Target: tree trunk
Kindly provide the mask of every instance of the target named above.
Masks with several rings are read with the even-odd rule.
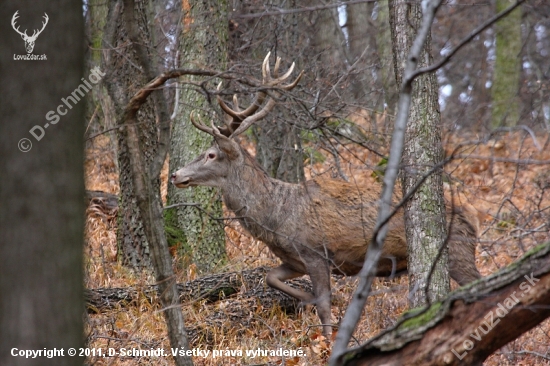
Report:
[[[379,65],[379,74],[381,79],[381,83],[384,93],[384,106],[388,113],[393,115],[395,112],[398,96],[398,86],[396,85],[394,67],[392,60],[392,52],[391,35],[389,23],[389,17],[388,4],[384,1],[378,1],[378,16],[377,21],[378,27],[378,32],[376,36],[376,43]]]
[[[296,183],[305,181],[303,162],[304,158],[300,130],[297,125],[298,118],[292,106],[286,107],[283,102],[279,102],[279,107],[253,126],[250,130],[256,143],[256,159],[264,169],[271,177],[288,182]],[[255,65],[260,65],[266,55],[267,51],[271,51],[273,56],[295,61],[297,71],[302,69],[301,53],[299,48],[303,41],[303,26],[300,14],[287,14],[279,17],[273,17],[267,22],[260,20],[254,20],[244,24],[253,35],[252,43],[261,42],[261,46],[248,48],[250,40],[244,36],[246,43],[239,43],[240,39],[234,37],[231,47],[231,53],[234,58],[232,62],[236,64],[248,62]],[[298,6],[296,0],[286,1],[277,0],[270,3],[276,9],[294,9]],[[253,6],[253,1],[239,4],[243,7]],[[283,69],[289,65],[283,63]]]
[[[445,299],[414,315],[409,313],[392,328],[377,336],[365,344],[347,352],[340,357],[338,365],[474,365],[480,365],[492,353],[518,337],[550,316],[550,241],[531,251],[517,262],[502,270],[458,290]]]
[[[201,273],[209,272],[226,261],[225,238],[222,221],[214,219],[223,216],[219,190],[205,187],[198,187],[191,189],[180,190],[170,185],[168,191],[168,204],[190,202],[199,203],[203,210],[198,210],[194,207],[181,207],[172,209],[165,213],[165,223],[170,236],[170,246],[178,245],[185,255],[190,256]],[[227,64],[227,1],[201,0],[183,1],[182,33],[179,38],[181,67],[196,67],[216,69],[225,69]],[[211,145],[211,137],[195,128],[190,122],[189,117],[193,110],[211,111],[213,107],[209,104],[211,96],[206,98],[197,89],[185,84],[180,84],[179,108],[173,126],[170,153],[170,171],[174,171],[184,166]],[[200,77],[188,76],[187,81],[201,83]]]
[[[492,128],[496,128],[502,126],[515,126],[519,120],[519,115],[520,101],[518,95],[520,84],[520,73],[522,64],[520,54],[522,46],[521,27],[521,9],[517,8],[506,17],[495,24],[496,38],[496,50],[494,72],[492,88]],[[496,0],[496,11],[497,13],[505,9],[513,3],[511,0]]]
[[[355,101],[361,101],[367,105],[373,105],[377,110],[381,100],[372,99],[378,97],[378,93],[371,93],[371,84],[377,85],[368,81],[377,77],[376,69],[373,68],[376,58],[375,38],[378,37],[376,28],[371,16],[375,5],[374,1],[349,5],[346,5],[346,13],[347,19],[344,28],[347,32],[347,43],[349,51],[349,64],[354,66],[351,87]]]
[[[0,365],[83,365],[84,359],[80,356],[68,357],[68,348],[81,349],[84,345],[83,312],[83,255],[84,207],[82,198],[84,194],[83,165],[84,99],[66,108],[61,98],[67,98],[83,83],[82,78],[89,84],[89,74],[84,74],[84,28],[81,3],[73,1],[43,2],[6,0],[2,2],[2,19],[0,32],[3,36],[3,44],[0,48],[0,94],[2,98],[0,105],[0,207]],[[33,51],[36,56],[46,54],[47,61],[14,61],[14,55],[26,55],[23,40],[12,30],[9,20],[17,11],[18,15],[17,24],[23,28],[40,29],[45,13],[50,20],[43,34],[38,37]],[[27,358],[19,353],[26,350],[43,351],[58,350],[56,357]],[[28,131],[36,126],[35,133],[39,134],[39,126],[44,134],[41,139],[36,139]],[[46,115],[59,117],[47,120]]]
[[[90,40],[90,47],[86,49],[85,55],[88,69],[94,68],[96,66],[101,66],[102,61],[104,34],[106,24],[109,11],[109,3],[102,0],[89,0],[86,15],[86,34]],[[116,122],[116,114],[114,105],[103,83],[90,93],[86,113],[86,119],[88,123],[85,137],[88,144],[93,144],[95,140],[88,141],[89,137],[103,132],[112,130]],[[109,138],[111,147],[117,146],[117,133],[111,132],[104,135]],[[117,161],[116,149],[113,149],[114,161],[117,171],[118,167]]]
[[[109,91],[119,111],[117,122],[119,129],[119,158],[121,174],[121,204],[119,212],[124,210],[124,197],[128,197],[135,206],[135,213],[142,221],[140,225],[150,252],[160,294],[160,299],[168,330],[168,336],[172,348],[189,349],[183,317],[180,307],[168,245],[164,230],[159,184],[160,171],[165,160],[170,136],[170,130],[168,108],[161,89],[155,92],[149,87],[138,88],[145,85],[145,81],[154,79],[158,71],[152,50],[155,43],[151,38],[150,21],[151,3],[126,0],[111,3],[108,26],[105,35],[105,43],[115,46],[107,56],[106,63],[112,65],[113,69],[109,77]],[[192,365],[191,357],[178,355],[173,357],[177,365]],[[125,48],[123,56],[116,50]],[[133,95],[129,102],[126,95]],[[125,188],[132,190],[125,192]]]
[[[432,173],[405,204],[404,214],[409,256],[408,266],[410,298],[410,307],[417,307],[429,302],[435,301],[448,293],[450,287],[448,269],[448,254],[444,244],[447,233],[446,227],[441,168]],[[403,197],[437,164],[443,159],[443,151],[441,142],[440,119],[438,100],[438,86],[434,72],[418,77],[413,84],[411,109],[406,131],[401,173]],[[422,20],[422,11],[419,3],[410,3],[405,0],[389,1],[390,19],[393,45],[394,65],[398,85],[402,84],[403,66]],[[417,66],[422,67],[431,64],[431,38],[429,34]],[[430,269],[437,258],[437,264],[432,274]]]
[[[305,181],[303,159],[303,154],[299,132],[295,125],[289,122],[292,118],[288,110],[284,110],[275,113],[274,117],[267,117],[252,129],[257,142],[256,153],[256,158],[260,164],[271,177],[291,183],[297,183]]]
[[[110,97],[115,107],[116,115],[120,116],[132,95],[147,81],[144,73],[135,67],[137,56],[128,50],[128,37],[122,21],[122,0],[111,2],[106,27],[104,33],[103,48],[112,51],[104,53],[103,67],[107,70],[106,85]],[[123,264],[136,268],[147,268],[151,266],[150,249],[143,227],[143,221],[137,205],[135,189],[133,184],[128,147],[124,137],[119,130],[117,151],[119,171],[120,199],[118,215],[118,227],[117,234],[119,258]],[[155,141],[156,133],[154,105],[149,100],[140,110],[138,117],[139,128],[138,133],[144,149],[143,153],[148,163],[155,154],[157,145]],[[145,22],[146,17],[138,17],[139,28],[147,32],[148,26]],[[149,34],[141,33],[143,44],[149,44]]]

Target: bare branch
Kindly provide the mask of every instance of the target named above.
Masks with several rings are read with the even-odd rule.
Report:
[[[443,66],[464,46],[469,43],[472,39],[495,23],[496,22],[506,16],[522,3],[526,0],[517,0],[517,2],[489,19],[475,29],[466,37],[457,44],[447,55],[437,62],[427,67],[416,70],[412,75],[413,79],[423,74],[435,71]]]

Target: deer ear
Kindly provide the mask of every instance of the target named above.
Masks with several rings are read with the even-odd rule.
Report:
[[[226,154],[230,160],[234,160],[238,159],[241,155],[240,148],[238,144],[233,140],[229,138],[222,135],[217,135],[215,138],[216,143],[222,152]]]

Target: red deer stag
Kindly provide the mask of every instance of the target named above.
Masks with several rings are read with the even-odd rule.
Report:
[[[221,107],[233,120],[218,128],[212,123],[210,128],[196,121],[191,113],[191,121],[195,127],[213,136],[215,144],[188,164],[171,175],[171,182],[178,187],[207,186],[220,187],[226,207],[234,213],[244,228],[254,237],[264,242],[282,262],[280,266],[271,270],[266,277],[267,284],[306,303],[315,303],[325,334],[331,334],[331,301],[330,272],[355,276],[361,269],[377,216],[377,204],[381,189],[378,185],[359,188],[345,181],[326,179],[312,179],[300,184],[293,184],[270,178],[256,161],[233,139],[266,115],[274,106],[280,90],[289,90],[296,86],[303,73],[291,84],[281,85],[292,73],[294,64],[285,75],[278,77],[279,59],[277,59],[272,77],[268,63],[269,53],[262,66],[263,80],[262,91],[258,92],[254,102],[246,110],[240,110],[234,98],[235,110],[231,109],[218,97]],[[449,207],[447,216],[454,218],[449,244],[449,265],[451,277],[462,285],[481,277],[475,265],[474,259],[477,234],[477,220],[475,215],[460,207],[455,207],[451,217]],[[398,213],[391,221],[377,270],[377,276],[387,276],[395,272],[404,272],[407,268],[407,247],[402,213]],[[312,283],[314,295],[289,286],[283,281],[309,274]],[[257,111],[268,95],[271,94],[263,109]]]

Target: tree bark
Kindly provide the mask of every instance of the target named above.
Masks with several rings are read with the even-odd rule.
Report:
[[[520,54],[522,48],[521,25],[521,8],[517,8],[499,22],[495,24],[496,37],[494,75],[491,89],[492,99],[492,117],[491,128],[497,128],[503,126],[513,126],[517,124],[519,120],[519,116],[520,102],[518,94],[520,85],[520,74],[522,62]],[[497,13],[505,9],[514,2],[508,0],[496,0],[496,11]]]
[[[340,358],[338,364],[351,366],[366,365],[479,365],[492,353],[543,321],[550,316],[550,241],[537,247],[516,262],[500,271],[460,289],[416,315],[405,316],[396,326],[382,333],[360,347],[350,350]]]
[[[168,191],[168,204],[188,202],[198,203],[204,210],[198,210],[194,207],[178,207],[165,212],[166,231],[170,233],[170,245],[179,247],[183,254],[188,256],[201,273],[209,272],[226,261],[225,238],[222,221],[214,219],[223,216],[219,190],[206,187],[196,187],[192,189],[178,189],[170,185]],[[198,66],[204,68],[225,69],[227,64],[227,1],[199,0],[185,0],[183,4],[182,31],[180,37],[180,56],[182,67]],[[170,171],[174,171],[184,166],[210,146],[212,137],[195,128],[188,119],[193,109],[211,111],[211,96],[202,95],[200,90],[182,83],[180,86],[179,107],[173,127],[170,149]],[[186,79],[191,83],[201,83],[199,77],[190,76]]]
[[[377,60],[376,53],[375,40],[378,36],[376,27],[372,19],[372,15],[375,4],[374,2],[366,2],[349,5],[351,4],[346,5],[346,13],[347,19],[343,29],[347,31],[347,43],[349,51],[349,64],[353,66],[353,71],[352,82],[350,86],[355,101],[362,101],[367,105],[371,105],[378,109],[381,101],[378,97],[378,93],[371,93],[370,89],[374,83],[368,81],[377,78],[377,70],[373,68]]]
[[[388,6],[385,1],[379,1],[378,6],[377,29],[376,42],[378,61],[379,75],[384,93],[384,108],[391,115],[395,114],[395,112],[398,96],[398,85],[396,84],[394,68],[392,60],[392,52],[391,35],[389,23],[389,11]]]
[[[6,0],[2,2],[2,18],[0,32],[3,36],[0,52],[0,94],[2,98],[0,105],[0,210],[0,365],[82,365],[85,359],[78,355],[71,357],[67,355],[68,348],[84,348],[83,311],[83,247],[84,214],[83,145],[85,101],[80,99],[69,108],[61,101],[72,94],[90,76],[84,73],[84,27],[81,3],[73,1],[42,2]],[[37,40],[33,51],[36,56],[45,54],[48,60],[32,61],[14,60],[14,55],[26,54],[23,41],[13,30],[9,20],[17,11],[21,28],[39,29],[45,13],[49,18],[49,23]],[[20,350],[64,350],[63,356],[29,358],[19,355]],[[44,135],[38,140],[28,132],[35,126],[43,128]],[[51,110],[59,119],[55,122],[44,118]]]
[[[135,67],[138,58],[128,45],[130,41],[122,20],[123,4],[122,0],[110,2],[108,15],[104,32],[103,49],[111,51],[103,53],[103,68],[108,72],[105,78],[107,91],[114,105],[117,117],[121,115],[131,96],[147,81],[143,71]],[[117,235],[119,260],[124,264],[135,269],[151,267],[150,247],[143,226],[143,219],[137,204],[128,147],[124,136],[119,129],[117,152],[119,172],[120,198]],[[157,144],[154,143],[156,134],[155,117],[155,106],[149,100],[140,110],[137,121],[139,124],[138,135],[144,147],[143,153],[149,163],[156,152]],[[143,44],[151,44],[147,32],[148,26],[145,21],[148,17],[138,17],[138,26],[145,32],[141,34]]]
[[[409,252],[408,271],[409,275],[410,307],[417,307],[440,298],[449,292],[450,286],[448,270],[448,255],[445,243],[447,234],[441,170],[437,170],[434,174],[430,175],[405,204],[404,211],[406,234]],[[405,142],[402,160],[401,176],[403,197],[414,187],[421,178],[443,159],[443,152],[441,138],[437,80],[433,72],[417,77],[413,84],[411,109],[405,136]],[[396,80],[398,85],[402,84],[403,68],[416,35],[416,31],[422,23],[422,11],[419,3],[411,3],[400,0],[390,0],[389,4]],[[419,60],[419,67],[430,65],[433,61],[431,55],[431,37],[429,33]],[[438,261],[432,273],[432,264]]]

